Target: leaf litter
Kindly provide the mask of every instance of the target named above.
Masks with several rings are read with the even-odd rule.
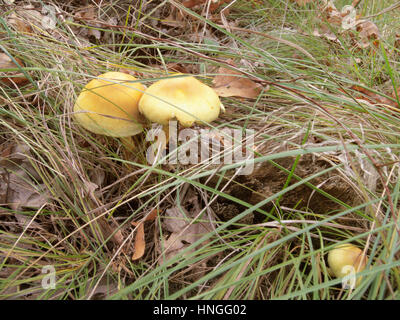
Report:
[[[132,260],[137,260],[139,259],[144,255],[145,251],[146,244],[145,240],[144,223],[146,221],[151,221],[155,220],[158,215],[158,210],[154,209],[145,217],[145,219],[138,222],[132,222],[133,226],[137,227],[134,246],[134,253],[132,257]]]
[[[234,97],[248,98],[253,99],[258,97],[262,90],[262,86],[259,84],[249,79],[244,77],[240,72],[222,67],[218,68],[218,75],[215,76],[213,80],[213,88],[217,94],[221,97]],[[227,62],[232,63],[229,59]]]
[[[160,254],[167,261],[179,255],[182,255],[183,251],[197,241],[207,233],[213,230],[215,227],[211,221],[206,217],[200,217],[197,221],[193,221],[197,219],[198,212],[194,211],[190,212],[182,207],[174,206],[174,207],[167,209],[163,220],[163,227],[171,233],[168,238],[163,239],[163,247],[164,251]],[[192,249],[183,255],[188,255],[196,249]],[[199,245],[203,245],[208,242],[207,240]]]
[[[25,145],[18,145],[11,150],[9,149],[4,150],[0,155],[0,196],[1,202],[7,205],[14,211],[18,211],[24,208],[38,209],[44,205],[49,201],[49,197],[45,189],[45,185],[37,182],[41,179],[36,172],[31,162],[32,155],[31,155],[29,146]]]
[[[24,74],[18,71],[8,71],[6,72],[0,71],[0,82],[6,85],[10,85],[13,84],[20,85],[24,84],[29,81],[25,76]],[[22,60],[16,57],[13,57],[14,59],[18,64],[18,65],[15,63],[11,57],[4,53],[0,53],[0,70],[3,69],[13,69],[25,66]]]
[[[182,251],[202,237],[205,233],[209,233],[214,227],[213,223],[209,221],[205,222],[197,222],[198,210],[191,210],[175,205],[165,211],[162,227],[171,234],[163,242],[164,253],[167,260],[179,255],[181,255]],[[234,96],[244,98],[257,98],[261,91],[260,85],[246,78],[240,73],[221,67],[218,71],[219,75],[215,77],[213,82],[217,91],[221,97],[227,97]],[[137,229],[135,241],[135,251],[132,260],[140,259],[144,255],[146,245],[145,241],[144,226],[145,221],[153,221],[156,217],[159,211],[152,211],[144,220],[132,223]],[[372,25],[358,20],[358,24],[353,25],[361,38],[368,39],[367,43],[379,35],[379,30]],[[101,36],[100,32],[94,29],[90,29],[85,36],[94,38],[99,41]],[[94,193],[98,185],[102,184],[104,177],[100,177],[97,182],[88,185],[89,192]],[[184,1],[184,5],[189,3],[198,3],[191,8],[204,10],[203,4],[208,1]],[[295,0],[298,4],[311,2],[311,0]],[[0,174],[0,199],[2,199],[1,189],[2,183]],[[100,293],[107,295],[105,286]],[[29,175],[25,175],[23,180],[31,179]],[[96,16],[90,17],[85,16],[86,19],[96,19]],[[212,3],[221,3],[225,1],[212,1]],[[364,94],[372,96],[368,91]],[[75,16],[79,21],[79,15]],[[181,66],[174,66],[175,69]],[[35,182],[30,181],[31,185]],[[117,23],[109,23],[114,25]],[[87,28],[82,28],[87,31]],[[21,205],[21,208],[25,206]]]
[[[331,0],[329,1],[324,1],[324,5],[320,7],[321,15],[320,14],[319,28],[314,29],[313,36],[322,37],[340,44],[337,34],[346,35],[352,40],[355,47],[361,49],[365,49],[371,46],[371,42],[374,47],[378,47],[380,35],[378,27],[372,21],[365,19],[358,15],[357,14],[356,7],[357,1],[354,1],[352,5],[345,5],[339,10]]]

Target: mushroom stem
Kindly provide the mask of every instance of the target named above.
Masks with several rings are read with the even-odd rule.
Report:
[[[169,125],[162,125],[162,130],[164,131],[166,139],[165,141],[165,145],[164,147],[163,145],[164,149],[168,146],[169,142]]]

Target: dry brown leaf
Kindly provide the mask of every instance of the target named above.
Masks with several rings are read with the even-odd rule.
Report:
[[[397,103],[385,97],[371,91],[362,87],[355,85],[354,85],[350,88],[352,89],[361,93],[362,93],[362,99],[366,100],[370,103],[374,105],[384,105],[395,108],[394,109],[394,110],[398,110],[399,106]],[[394,93],[393,91],[392,96]]]
[[[24,75],[23,73],[16,71],[8,71],[6,72],[0,72],[0,82],[7,85],[12,85],[10,84],[14,83],[18,85],[21,85],[29,81]],[[4,53],[0,53],[0,70],[5,69],[18,68],[18,67],[8,55]],[[18,58],[14,58],[21,67],[25,66],[24,65],[22,60]]]
[[[186,8],[195,9],[201,8],[204,6],[208,6],[208,0],[184,0],[182,3]],[[212,13],[215,11],[225,3],[231,1],[229,0],[212,0],[209,7],[209,11]]]
[[[167,209],[165,214],[165,218],[163,221],[163,225],[168,231],[173,232],[178,232],[182,231],[185,226],[187,226],[190,221],[190,217],[189,217],[187,212],[182,212],[183,208],[174,207],[173,208]]]
[[[35,170],[29,160],[30,154],[28,145],[19,145],[14,147],[12,152],[5,150],[1,153],[0,162],[0,197],[1,201],[9,206],[13,210],[17,211],[23,208],[31,208],[38,209],[48,202],[49,198],[44,184],[37,184],[32,178],[40,181],[40,177]]]
[[[174,207],[166,210],[165,218],[163,221],[163,225],[167,230],[171,232],[170,236],[165,240],[163,242],[163,248],[166,250],[161,254],[167,261],[177,255],[181,255],[182,251],[194,243],[207,233],[214,229],[210,221],[204,222],[198,222],[192,223],[195,214],[191,214],[181,207]]]
[[[205,224],[201,223],[190,224],[187,228],[181,230],[178,232],[173,232],[164,243],[164,248],[166,248],[165,255],[165,259],[168,260],[172,258],[177,255],[180,255],[182,251],[194,243],[202,237],[207,233],[211,231]]]
[[[356,24],[356,29],[359,34],[360,39],[361,43],[360,45],[363,49],[364,48],[368,47],[372,40],[372,42],[376,48],[379,44],[379,30],[378,28],[373,22],[365,20],[358,20]]]
[[[350,37],[356,47],[364,49],[370,47],[371,41],[376,48],[379,44],[379,28],[371,21],[362,19],[362,17],[356,13],[356,6],[359,1],[353,1],[353,5],[346,5],[342,7],[340,11],[335,7],[334,3],[330,0],[321,9],[321,17],[322,23],[319,27],[319,30],[315,29],[313,34],[320,37],[324,37],[332,41],[340,42],[337,38],[336,34],[340,33],[341,34]],[[329,26],[326,26],[325,22],[329,22]],[[357,30],[357,34],[353,32]],[[333,33],[331,29],[335,31]]]
[[[34,229],[45,230],[41,225],[41,224],[35,221],[32,221],[32,217],[23,215],[24,214],[15,213],[14,215],[20,225],[23,229],[27,228]]]
[[[261,85],[249,79],[244,77],[241,73],[226,68],[220,67],[218,71],[219,75],[215,76],[212,82],[214,84],[213,88],[218,95],[222,97],[229,97],[233,96],[245,98],[257,98],[260,93],[262,89]]]
[[[92,287],[88,286],[87,287],[86,289],[87,295],[90,294],[91,300],[102,300],[106,299],[110,296],[115,293],[119,290],[119,283],[115,280],[111,279],[107,277],[103,277],[95,288],[94,291]]]
[[[92,26],[97,27],[101,27],[101,24],[94,22],[97,18],[97,9],[94,7],[87,7],[87,8],[77,11],[74,16],[74,19],[80,21],[80,20],[89,21]],[[84,38],[89,41],[91,37],[92,37],[97,40],[101,40],[101,33],[98,29],[91,28],[81,27],[83,28],[78,28],[80,37]]]
[[[2,182],[4,183],[0,187],[0,193],[7,194],[6,202],[11,209],[16,211],[22,208],[29,208],[38,209],[47,202],[48,199],[45,192],[45,185],[41,184],[37,185],[25,181],[30,178],[24,170],[20,170],[20,171],[10,174],[7,180]]]
[[[324,9],[323,11],[326,15],[326,19],[330,24],[337,25],[341,25],[343,18],[342,13],[338,10],[337,9],[333,3],[334,2],[329,1],[327,5]]]
[[[144,228],[144,224],[142,223],[132,222],[133,226],[137,226],[136,237],[135,235],[134,253],[132,257],[132,260],[136,260],[142,257],[145,251],[145,247]]]
[[[318,28],[314,28],[313,35],[317,37],[323,37],[331,41],[340,42],[335,34],[333,26],[337,27],[341,25],[343,18],[341,12],[337,10],[337,9],[331,0],[325,6],[321,8],[321,22],[318,26]],[[330,24],[326,24],[327,21]]]
[[[105,20],[99,17],[99,12],[98,8],[94,7],[86,7],[86,8],[79,10],[74,14],[73,19],[80,22],[89,23],[90,28],[86,27],[82,27],[75,25],[71,25],[70,27],[79,39],[83,41],[82,45],[85,46],[97,41],[101,40],[102,43],[107,43],[109,44],[114,43],[115,39],[114,38],[115,34],[111,30],[107,31],[101,31],[95,28],[103,29],[105,25],[115,26],[119,24],[119,20],[114,15]]]
[[[396,34],[395,36],[394,47],[395,48],[398,50],[400,50],[400,34]]]
[[[22,32],[26,32],[31,33],[35,27],[36,29],[55,30],[57,22],[56,13],[56,9],[55,5],[43,5],[40,12],[32,5],[27,5],[20,8],[16,8],[15,13],[10,14],[7,18],[7,22],[12,25],[18,30]]]
[[[140,259],[143,255],[145,251],[145,245],[146,247],[145,241],[144,226],[144,222],[146,221],[150,221],[155,220],[158,214],[158,210],[154,209],[151,213],[146,216],[145,219],[138,222],[132,222],[132,225],[136,226],[137,228],[135,239],[134,248],[134,253],[132,257],[132,260],[136,260]]]
[[[88,7],[86,8],[85,8],[76,12],[75,11],[74,17],[79,20],[81,19],[88,20],[92,20],[96,19],[97,16],[96,9],[95,7]]]
[[[40,21],[42,17],[40,13],[36,11],[33,5],[26,5],[12,13],[7,17],[7,23],[15,27],[18,31],[22,32],[31,33],[32,31],[32,25],[36,24],[33,22],[37,21]]]
[[[339,39],[337,37],[327,26],[323,25],[322,25],[320,29],[321,30],[315,29],[314,28],[313,34],[314,36],[319,37],[324,37],[329,40],[332,41],[340,43]]]
[[[14,26],[15,29],[22,33],[32,33],[33,30],[32,29],[31,25],[25,20],[19,18],[14,14],[12,14],[8,20],[8,23],[13,26]]]

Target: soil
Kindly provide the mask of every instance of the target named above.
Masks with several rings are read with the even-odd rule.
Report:
[[[287,173],[281,170],[268,161],[258,166],[254,171],[252,175],[246,176],[238,176],[232,182],[224,191],[226,193],[251,205],[254,205],[273,195],[282,190],[287,179]],[[318,214],[327,214],[333,211],[344,209],[342,205],[329,199],[324,195],[303,184],[288,192],[283,195],[279,202],[280,207],[295,208],[299,210],[304,210],[311,211]],[[337,171],[333,170],[329,172],[311,180],[310,183],[339,200],[349,205],[353,205],[359,200],[353,189],[340,177]],[[312,155],[303,155],[297,165],[294,173],[301,178],[306,178],[330,167],[329,163],[323,160],[318,160]],[[210,206],[221,220],[226,221],[230,219],[244,211],[246,207],[231,200],[220,197]],[[261,213],[254,212],[237,222],[245,224],[258,223],[265,220],[266,216]],[[295,157],[288,157],[274,161],[278,164],[290,171],[295,161]],[[273,202],[269,202],[260,208],[270,213],[274,206]],[[209,185],[215,187],[218,180],[218,176],[210,181]],[[289,186],[299,181],[293,176]],[[221,189],[224,183],[221,183]]]

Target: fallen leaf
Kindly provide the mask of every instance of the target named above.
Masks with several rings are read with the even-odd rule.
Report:
[[[181,207],[179,208],[175,207],[166,210],[163,226],[172,233],[170,235],[163,243],[164,252],[160,253],[167,261],[177,255],[181,255],[181,252],[194,243],[207,233],[213,230],[213,227],[210,221],[204,222],[193,222],[195,214],[191,214]]]
[[[89,194],[91,193],[95,194],[97,189],[101,186],[102,186],[106,178],[104,170],[98,166],[95,167],[88,170],[89,181],[85,181],[87,193]]]
[[[114,43],[115,39],[114,40],[115,33],[106,30],[102,31],[97,29],[104,29],[104,24],[112,26],[118,25],[119,22],[117,18],[113,16],[110,17],[106,20],[101,19],[99,16],[99,11],[97,7],[87,7],[83,9],[78,11],[74,13],[73,19],[80,22],[89,22],[90,27],[82,26],[84,27],[74,26],[70,26],[74,30],[81,40],[87,41],[89,43],[95,43],[100,40],[103,43],[107,43],[109,44]]]
[[[35,221],[32,221],[32,217],[23,215],[24,214],[15,213],[14,215],[18,222],[24,230],[27,227],[31,229],[35,229],[44,230],[44,229],[41,225],[41,224]]]
[[[96,8],[92,7],[88,7],[84,9],[76,12],[74,16],[74,19],[79,21],[82,20],[86,21],[90,21],[92,26],[96,27],[100,27],[101,25],[93,21],[97,19],[97,12]],[[86,38],[89,41],[93,38],[97,40],[100,40],[101,36],[101,32],[98,30],[94,28],[80,27],[82,28],[78,28],[80,37]]]
[[[17,211],[23,208],[29,208],[38,209],[48,202],[49,198],[44,184],[38,184],[37,181],[41,178],[36,172],[29,160],[30,154],[28,145],[19,145],[14,147],[12,152],[8,151],[1,153],[0,162],[0,199],[13,210]]]
[[[357,19],[356,11],[354,7],[350,5],[347,5],[342,8],[341,13],[342,20],[341,25],[342,29],[347,30],[354,29],[355,25],[356,25]]]
[[[14,27],[14,28],[20,32],[25,33],[32,33],[32,31],[33,31],[31,26],[27,21],[17,17],[15,14],[11,14],[8,19],[8,23]]]
[[[334,41],[340,43],[335,33],[338,26],[341,26],[343,18],[341,12],[337,9],[332,1],[328,1],[324,6],[320,8],[321,13],[320,17],[321,21],[318,26],[318,28],[314,28],[313,35],[317,37],[323,37],[331,41]]]
[[[400,34],[396,34],[395,36],[394,47],[395,48],[398,50],[400,50]]]
[[[14,83],[18,85],[21,85],[29,81],[24,75],[23,73],[16,71],[9,71],[1,72],[2,69],[5,69],[18,68],[17,64],[15,64],[13,60],[6,54],[4,53],[0,53],[0,80],[3,84],[10,85]],[[18,58],[14,58],[17,63],[22,67],[24,66],[24,65],[22,60]]]
[[[7,17],[7,23],[15,27],[18,31],[22,32],[31,33],[32,31],[32,25],[31,20],[36,20],[40,21],[41,17],[40,13],[36,11],[33,5],[27,5],[20,8],[19,8],[12,13]]]
[[[186,0],[182,2],[182,5],[186,7],[187,8],[194,9],[201,8],[204,6],[208,6],[208,0]],[[209,10],[212,14],[215,11],[225,3],[231,0],[212,0],[209,6]]]
[[[41,184],[37,185],[34,185],[25,181],[25,180],[30,178],[25,171],[21,170],[18,172],[9,175],[9,181],[7,181],[7,189],[2,188],[3,192],[7,192],[7,197],[6,202],[11,209],[17,211],[23,208],[29,208],[38,209],[47,202],[48,199],[45,192],[45,185]]]
[[[119,289],[119,284],[117,280],[112,279],[108,277],[102,277],[100,281],[96,286],[94,290],[91,286],[87,286],[86,289],[87,295],[90,294],[90,300],[102,300],[106,299],[114,293],[115,293],[120,290]]]
[[[167,209],[165,215],[165,217],[163,221],[163,225],[168,231],[173,232],[180,232],[186,226],[187,226],[190,221],[190,217],[186,214],[185,213],[186,210],[176,207],[172,207],[174,208]],[[184,210],[183,212],[180,210]]]
[[[319,30],[315,29],[313,33],[315,36],[324,37],[329,40],[341,43],[337,38],[337,34],[342,34],[342,37],[346,36],[350,38],[356,47],[364,49],[370,47],[371,41],[376,48],[379,44],[379,29],[374,23],[368,20],[362,19],[360,15],[357,15],[356,6],[359,1],[353,1],[352,5],[346,5],[342,7],[340,12],[335,6],[332,0],[325,2],[324,7],[320,7],[322,24],[319,26]],[[327,21],[330,25],[325,25]]]
[[[373,43],[376,48],[379,44],[379,30],[378,28],[373,22],[365,20],[360,20],[356,22],[356,29],[359,34],[360,40],[361,42],[360,47],[365,48],[369,46],[371,42]]]
[[[54,5],[44,5],[40,13],[33,5],[27,5],[20,8],[17,8],[14,13],[10,14],[7,18],[7,22],[15,27],[18,31],[32,33],[34,25],[37,29],[54,30],[56,27],[57,22],[56,13],[56,9]]]
[[[383,96],[369,90],[360,86],[354,85],[350,88],[363,94],[362,98],[366,100],[370,103],[374,105],[384,105],[392,107],[396,110],[398,111],[399,105],[395,102]],[[394,99],[396,99],[394,92],[392,94]]]
[[[144,226],[144,222],[146,221],[150,221],[155,220],[158,214],[158,210],[155,209],[149,213],[145,218],[145,219],[138,222],[132,222],[132,225],[136,226],[137,228],[135,239],[134,248],[134,253],[132,257],[132,260],[136,260],[141,258],[143,255],[145,251],[145,241]]]
[[[240,72],[235,71],[226,68],[220,67],[218,71],[218,75],[214,77],[213,82],[214,86],[213,87],[215,91],[219,96],[224,97],[229,97],[233,96],[245,98],[257,98],[262,90],[262,86],[255,82],[249,79],[244,77]]]
[[[43,15],[41,23],[44,28],[46,29],[53,30],[56,28],[57,22],[56,14],[56,10],[54,5],[43,5],[42,10],[42,12],[41,12]]]
[[[313,34],[314,36],[319,37],[324,37],[329,40],[332,41],[340,43],[340,42],[337,37],[327,26],[323,25],[322,25],[320,29],[321,30],[315,29],[314,28]]]
[[[74,17],[79,20],[83,19],[84,20],[92,20],[96,19],[97,16],[95,7],[87,7],[87,8],[80,10],[75,13]]]
[[[342,22],[342,16],[341,12],[337,9],[333,2],[334,1],[328,1],[328,2],[325,7],[323,7],[321,11],[325,16],[326,21],[332,24],[336,25],[340,25]]]
[[[177,255],[180,255],[182,251],[194,243],[207,233],[211,231],[210,229],[206,227],[203,223],[196,223],[190,225],[184,229],[177,232],[172,233],[164,243],[164,248],[166,248],[165,253],[165,259],[168,260],[172,258]],[[186,253],[189,254],[190,252]]]

